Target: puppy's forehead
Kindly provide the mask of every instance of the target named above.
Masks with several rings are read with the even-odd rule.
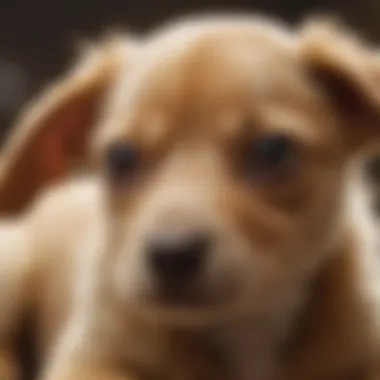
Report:
[[[132,69],[124,73],[113,95],[110,109],[115,128],[126,133],[136,126],[148,129],[148,125],[171,128],[185,125],[184,120],[194,124],[202,120],[207,123],[206,119],[237,121],[239,115],[248,117],[247,112],[264,112],[271,107],[280,108],[287,104],[291,107],[302,108],[312,95],[309,87],[302,78],[301,66],[297,52],[297,36],[279,24],[261,19],[233,19],[225,20],[216,18],[211,20],[189,21],[171,25],[157,32],[147,39]]]

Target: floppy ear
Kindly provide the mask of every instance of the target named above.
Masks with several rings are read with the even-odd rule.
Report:
[[[110,84],[117,73],[123,70],[132,52],[132,44],[121,38],[113,36],[86,50],[83,56],[74,67],[45,89],[22,113],[20,118],[15,124],[1,154],[0,177],[0,213],[9,213],[21,211],[41,187],[51,183],[71,171],[78,160],[83,158],[86,148],[86,140],[95,124],[102,101]]]
[[[301,32],[301,53],[309,74],[317,85],[321,88],[332,107],[332,111],[342,119],[346,138],[354,148],[361,148],[375,140],[380,141],[380,56],[367,44],[341,25],[327,20],[316,19],[306,22]]]

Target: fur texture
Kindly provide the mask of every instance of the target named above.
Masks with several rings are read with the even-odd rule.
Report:
[[[94,380],[151,379],[180,380],[265,380],[376,379],[380,374],[379,277],[376,265],[371,225],[348,184],[347,169],[352,158],[380,137],[380,66],[375,51],[342,27],[314,19],[293,30],[273,20],[250,17],[214,17],[176,21],[138,40],[120,38],[96,46],[82,67],[68,72],[27,109],[6,148],[5,168],[0,188],[0,207],[6,211],[18,210],[45,184],[36,173],[50,173],[49,178],[62,178],[75,159],[84,157],[88,140],[93,176],[77,179],[59,185],[40,196],[19,221],[1,236],[4,276],[0,276],[0,302],[5,313],[0,316],[0,331],[4,336],[4,351],[26,307],[36,313],[42,379],[49,380],[88,379]],[[146,245],[152,234],[193,229],[210,232],[214,240],[201,276],[191,288],[192,301],[163,302],[149,266]],[[246,144],[275,135],[285,136],[292,143],[295,163],[287,174],[244,168]],[[133,177],[113,184],[105,170],[107,149],[115,142],[132,142],[140,154]],[[8,380],[7,369],[0,359],[0,371]],[[65,149],[74,142],[75,150]]]

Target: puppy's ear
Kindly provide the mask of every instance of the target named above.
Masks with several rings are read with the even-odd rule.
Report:
[[[320,19],[315,19],[307,21],[301,30],[301,50],[302,58],[306,64],[307,70],[314,81],[321,89],[331,105],[333,112],[342,119],[344,128],[344,135],[353,148],[361,148],[377,139],[380,143],[380,58],[373,49],[342,25],[330,20]]]
[[[0,213],[9,213],[21,211],[41,187],[51,183],[71,171],[78,160],[83,159],[86,148],[86,141],[96,122],[102,102],[111,83],[120,70],[124,70],[130,61],[135,50],[135,44],[117,36],[105,39],[94,46],[88,47],[77,64],[42,92],[22,113],[20,118],[13,127],[2,152],[0,171]]]

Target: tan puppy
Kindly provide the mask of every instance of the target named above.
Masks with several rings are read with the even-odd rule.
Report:
[[[313,21],[294,32],[273,21],[246,17],[206,18],[175,23],[137,41],[121,40],[99,45],[81,67],[72,71],[55,84],[25,114],[7,148],[7,163],[0,194],[3,210],[9,200],[20,206],[43,184],[33,179],[42,169],[41,158],[61,163],[50,170],[55,176],[64,173],[70,162],[84,154],[85,137],[91,135],[92,156],[98,175],[63,185],[41,198],[21,221],[15,221],[13,235],[5,231],[0,281],[2,313],[0,321],[5,353],[19,320],[28,305],[35,309],[43,375],[46,380],[87,379],[107,380],[158,379],[172,380],[377,379],[380,375],[380,343],[379,286],[370,226],[356,201],[348,207],[346,201],[347,167],[352,157],[380,136],[380,67],[372,50],[343,30]],[[74,152],[65,149],[68,143],[80,141]],[[17,187],[26,189],[14,196]]]

